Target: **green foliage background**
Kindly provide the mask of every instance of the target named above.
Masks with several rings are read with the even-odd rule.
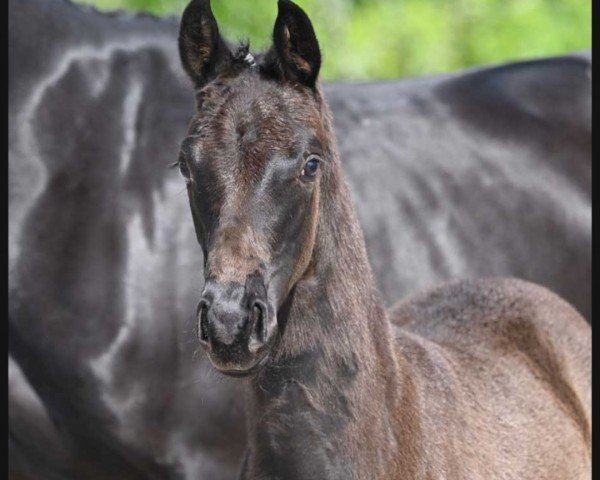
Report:
[[[297,0],[313,21],[324,57],[323,78],[330,80],[382,79],[449,71],[469,66],[523,58],[557,54],[591,48],[591,0]],[[269,44],[277,9],[276,0],[212,0],[212,6],[222,33],[230,39],[249,39],[254,51]],[[180,15],[188,0],[77,0],[104,10],[121,8],[162,14]]]

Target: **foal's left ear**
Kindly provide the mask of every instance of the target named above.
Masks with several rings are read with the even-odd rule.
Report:
[[[283,76],[290,80],[297,82],[314,89],[321,63],[321,55],[317,39],[311,22],[306,14],[299,6],[288,0],[278,0],[278,11],[273,34],[275,51]]]

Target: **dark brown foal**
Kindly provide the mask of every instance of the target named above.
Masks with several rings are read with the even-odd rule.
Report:
[[[180,167],[186,180],[197,237],[204,252],[206,284],[198,307],[199,337],[215,367],[228,375],[248,377],[248,446],[240,477],[247,479],[408,479],[412,478],[511,479],[578,479],[590,476],[590,328],[580,315],[560,298],[540,287],[517,280],[498,279],[452,283],[407,299],[387,313],[376,291],[361,232],[337,154],[329,112],[317,80],[321,59],[318,44],[308,16],[292,2],[280,0],[272,49],[255,56],[244,46],[232,49],[221,37],[207,0],[193,0],[183,15],[179,42],[183,65],[196,86],[197,111],[181,150]]]

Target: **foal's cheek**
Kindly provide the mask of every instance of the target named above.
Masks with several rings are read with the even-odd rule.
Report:
[[[297,192],[290,191],[290,194],[279,202],[275,201],[273,207],[273,211],[277,213],[274,216],[273,232],[275,233],[273,240],[274,242],[273,246],[279,246],[280,251],[282,243],[288,244],[283,251],[289,251],[289,247],[297,244],[300,238],[305,220],[308,210],[308,196],[303,192]]]
[[[288,202],[281,204],[276,208],[270,208],[271,211],[276,212],[270,219],[271,228],[270,245],[273,255],[267,267],[267,272],[269,288],[269,298],[273,305],[278,309],[284,301],[287,295],[290,280],[294,274],[303,235],[304,218],[307,210],[306,202]]]

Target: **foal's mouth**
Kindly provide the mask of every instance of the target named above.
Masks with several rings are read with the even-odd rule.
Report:
[[[209,354],[209,357],[214,368],[218,371],[223,374],[231,377],[238,378],[246,377],[258,372],[269,360],[269,355],[266,351],[254,364],[249,367],[245,368],[231,367],[222,367],[217,364],[213,360]]]
[[[277,331],[276,314],[273,307],[269,306],[263,280],[254,278],[254,283],[248,281],[244,284],[207,281],[197,309],[198,323],[198,337],[201,344],[206,350],[214,369],[226,375],[236,377],[243,377],[255,373],[267,362],[272,341]]]

